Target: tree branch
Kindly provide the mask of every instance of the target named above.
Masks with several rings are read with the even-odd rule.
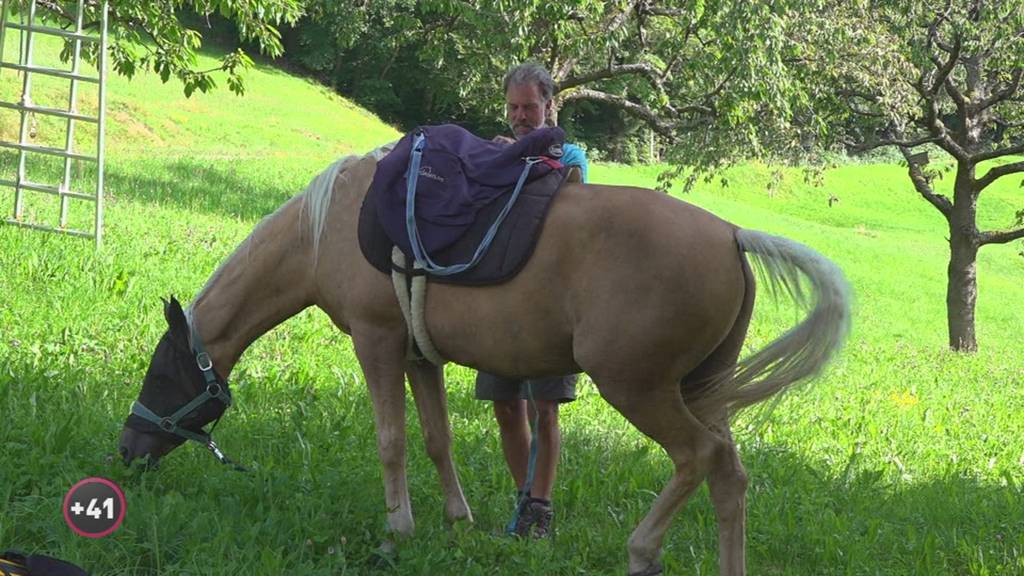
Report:
[[[968,104],[967,100],[949,77],[947,77],[943,84],[946,92],[954,102],[958,112],[962,117],[967,111]]]
[[[570,77],[559,83],[556,90],[559,92],[598,80],[616,77],[631,74],[640,74],[646,76],[657,89],[664,92],[660,73],[651,65],[647,63],[638,63],[636,64],[614,65],[577,76]]]
[[[855,153],[861,153],[885,146],[896,146],[908,149],[923,145],[929,143],[934,143],[939,141],[941,137],[932,136],[928,136],[913,140],[885,139],[872,142],[852,145],[851,148]]]
[[[991,169],[981,178],[976,181],[976,188],[979,192],[993,183],[1001,177],[1012,174],[1020,173],[1024,172],[1024,161],[997,166]]]
[[[981,112],[997,104],[1014,96],[1020,86],[1021,81],[1024,76],[1024,68],[1019,68],[1013,71],[1011,81],[1002,88],[996,90],[987,98],[975,105],[976,112]]]
[[[1024,228],[1020,228],[1012,231],[988,232],[981,232],[979,235],[979,245],[996,244],[1004,244],[1016,240],[1024,238]]]
[[[673,18],[689,15],[687,11],[681,9],[677,9],[653,6],[648,6],[643,9],[645,13],[655,16],[661,16]]]
[[[1015,155],[1024,154],[1024,141],[1019,144],[1008,147],[975,154],[968,159],[972,162],[977,163],[1009,155]]]
[[[952,0],[948,0],[942,13],[937,13],[935,19],[929,26],[928,42],[929,46],[933,41],[936,46],[948,53],[952,53],[952,47],[942,41],[938,34],[938,28],[942,23],[948,19],[952,8]]]
[[[917,191],[930,203],[943,214],[947,221],[951,218],[953,206],[949,199],[939,194],[935,194],[931,188],[927,178],[925,176],[918,165],[910,161],[911,156],[909,148],[900,146],[900,150],[904,157],[908,163],[908,173]]]
[[[929,91],[932,96],[937,95],[939,90],[945,85],[960,56],[961,43],[959,34],[954,34],[954,43],[948,59],[944,63],[936,56],[933,55],[929,57],[937,69],[937,74]],[[963,102],[963,97],[957,93],[960,98],[958,106]]]
[[[926,129],[932,133],[937,138],[936,143],[956,159],[961,162],[968,162],[970,157],[966,150],[955,141],[950,135],[948,130],[939,118],[938,111],[937,95],[926,94],[922,94],[926,101],[927,109],[925,113],[924,124]]]
[[[641,119],[659,134],[671,141],[675,140],[673,125],[663,120],[652,110],[644,106],[628,100],[620,96],[583,88],[578,88],[566,95],[563,101],[578,100],[585,100],[598,102],[617,107]]]

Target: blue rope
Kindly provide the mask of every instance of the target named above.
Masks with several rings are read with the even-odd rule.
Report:
[[[426,144],[425,136],[421,131],[414,139],[408,170],[406,174],[407,187],[406,208],[405,212],[407,233],[416,264],[429,273],[438,276],[449,276],[463,272],[477,265],[488,250],[499,228],[517,199],[532,166],[543,159],[536,157],[525,157],[525,165],[510,197],[476,250],[470,261],[464,263],[447,266],[438,265],[430,257],[422,243],[415,217],[415,205],[416,191],[423,150]]]
[[[530,496],[530,492],[534,478],[538,448],[537,431],[539,424],[539,417],[532,391],[532,382],[527,382],[527,389],[529,401],[534,410],[534,417],[531,435],[531,441],[528,465],[527,477],[524,485],[522,489],[519,493],[514,513],[506,529],[507,534],[515,534],[515,529],[526,503]]]

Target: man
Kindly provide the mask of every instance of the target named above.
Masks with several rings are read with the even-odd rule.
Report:
[[[479,371],[476,382],[476,398],[493,401],[494,412],[499,428],[505,459],[519,491],[516,522],[510,527],[517,536],[549,537],[553,514],[551,498],[559,456],[560,438],[558,419],[559,403],[575,400],[576,375],[518,381]],[[505,77],[506,119],[516,139],[544,126],[551,113],[554,83],[546,69],[535,63],[525,63],[511,69]],[[564,165],[580,166],[583,182],[587,182],[587,161],[583,150],[573,144],[564,144],[561,161]],[[537,449],[534,477],[527,493],[523,491],[527,481],[531,437],[530,422],[535,422]],[[514,138],[498,136],[494,141],[512,143]]]

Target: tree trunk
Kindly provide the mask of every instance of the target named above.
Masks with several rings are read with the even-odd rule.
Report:
[[[949,336],[949,346],[953,351],[972,352],[978,351],[975,330],[975,309],[977,297],[976,259],[979,247],[979,234],[976,227],[976,206],[977,198],[972,185],[974,165],[960,165],[958,169],[954,192],[955,203],[949,219],[950,231],[950,259],[948,267],[947,304],[947,313]]]
[[[972,238],[967,238],[951,230],[950,246],[951,254],[948,268],[947,305],[947,312],[949,335],[949,346],[953,351],[972,352],[977,351],[975,328],[975,308],[977,296],[976,260],[978,248]]]

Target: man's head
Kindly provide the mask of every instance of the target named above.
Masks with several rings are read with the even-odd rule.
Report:
[[[527,62],[511,69],[504,78],[504,87],[506,102],[506,119],[515,136],[520,137],[536,129],[543,127],[551,109],[554,90],[554,83],[552,77],[544,67],[537,63]]]

